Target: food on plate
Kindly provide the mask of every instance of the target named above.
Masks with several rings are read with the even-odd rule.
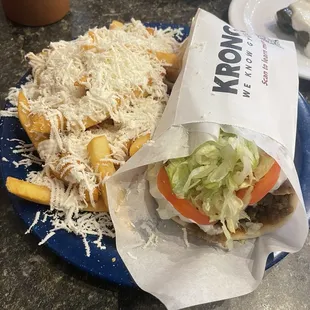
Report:
[[[208,141],[199,146],[189,157],[171,159],[163,163],[158,163],[149,167],[148,174],[151,195],[155,198],[158,204],[158,213],[161,219],[171,219],[188,228],[190,232],[198,235],[209,242],[230,246],[231,241],[254,238],[271,231],[284,224],[293,212],[297,202],[296,196],[286,177],[277,162],[252,142],[234,134],[228,133],[222,131],[217,141]]]
[[[79,211],[108,211],[105,189],[105,181],[150,139],[169,97],[167,82],[173,82],[180,70],[183,51],[177,38],[181,39],[182,29],[159,29],[146,27],[139,21],[132,19],[131,23],[112,22],[109,28],[94,28],[75,40],[55,42],[38,54],[30,53],[26,55],[32,70],[32,75],[28,77],[28,82],[19,89],[13,88],[10,97],[17,108],[20,122],[44,163],[41,171],[30,171],[25,181],[9,177],[6,182],[8,191],[22,198],[45,205],[50,205],[51,209],[61,212],[61,225],[57,222],[62,228],[79,233],[76,225]]]
[[[304,48],[305,55],[310,58],[310,47],[309,43],[310,29],[310,0],[298,0],[287,7],[278,11],[277,14],[277,23],[280,29],[284,32],[288,34],[293,34],[296,36],[297,42],[300,45]]]

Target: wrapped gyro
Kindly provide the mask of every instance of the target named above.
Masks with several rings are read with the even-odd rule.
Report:
[[[117,248],[127,268],[138,285],[161,300],[168,309],[178,309],[198,304],[239,296],[253,291],[262,279],[267,257],[273,251],[296,252],[303,246],[308,232],[307,220],[298,178],[293,162],[295,147],[297,116],[298,80],[296,53],[293,43],[251,35],[237,30],[203,10],[198,10],[192,25],[183,60],[182,70],[175,84],[167,106],[151,141],[141,149],[106,182],[110,213],[115,227]]]
[[[275,230],[286,222],[292,214],[296,206],[296,194],[278,163],[261,149],[256,146],[254,142],[246,140],[240,136],[220,130],[218,138],[201,144],[193,153],[186,157],[171,159],[167,161],[149,166],[148,173],[151,194],[157,201],[159,206],[157,210],[162,220],[172,219],[186,228],[191,232],[211,243],[229,247],[232,240],[242,240],[256,237]]]

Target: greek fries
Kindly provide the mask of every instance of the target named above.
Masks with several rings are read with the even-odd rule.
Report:
[[[105,184],[106,180],[144,145],[150,139],[163,112],[168,98],[166,80],[171,72],[176,73],[180,68],[180,44],[174,39],[175,35],[180,35],[180,30],[163,30],[146,27],[139,21],[132,20],[129,24],[113,21],[108,28],[93,28],[73,41],[51,43],[50,47],[37,54],[29,53],[26,57],[32,69],[32,77],[19,91],[16,103],[20,122],[44,163],[40,172],[30,171],[25,181],[11,177],[7,178],[6,185],[9,192],[21,198],[44,205],[50,205],[51,209],[61,211],[65,219],[61,227],[65,226],[68,231],[79,231],[73,222],[78,219],[77,211],[108,212],[108,205]],[[171,75],[170,79],[176,78]]]

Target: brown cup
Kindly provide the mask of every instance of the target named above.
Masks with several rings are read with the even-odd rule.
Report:
[[[14,22],[24,25],[31,26],[42,26],[50,24],[58,21],[64,17],[68,13],[70,0],[2,0],[3,9],[7,17]]]

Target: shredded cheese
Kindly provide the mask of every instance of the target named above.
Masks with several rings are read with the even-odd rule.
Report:
[[[89,257],[90,257],[90,247],[88,241],[86,240],[86,236],[84,236],[82,240],[83,240],[84,248],[85,246],[86,256]]]
[[[0,111],[0,117],[18,117],[17,109],[15,107],[11,107],[6,110],[4,110]]]
[[[25,233],[26,234],[30,233],[31,229],[37,224],[40,218],[41,212],[39,211],[37,211],[35,215],[34,219],[32,223]]]
[[[183,234],[183,236],[184,242],[187,248],[190,246],[188,241],[188,237],[187,230],[186,228],[182,228]]]
[[[42,239],[38,244],[39,245],[41,245],[48,241],[51,237],[55,235],[55,232],[53,231],[49,232],[45,237],[45,238]]]
[[[129,252],[127,252],[128,256],[135,260],[137,260],[137,257],[132,254]]]
[[[155,233],[151,233],[151,235],[150,235],[148,240],[144,246],[141,248],[145,249],[149,247],[149,246],[153,246],[157,245],[158,241],[158,236],[155,235]]]
[[[28,144],[23,141],[19,139],[12,139],[8,141],[13,141],[19,143],[14,147],[12,152],[15,154],[21,154],[21,156],[25,158],[18,161],[19,162],[14,161],[12,162],[16,169],[17,168],[21,166],[29,167],[33,164],[43,165],[43,160],[37,156],[35,154],[34,156],[35,149],[32,144]]]

